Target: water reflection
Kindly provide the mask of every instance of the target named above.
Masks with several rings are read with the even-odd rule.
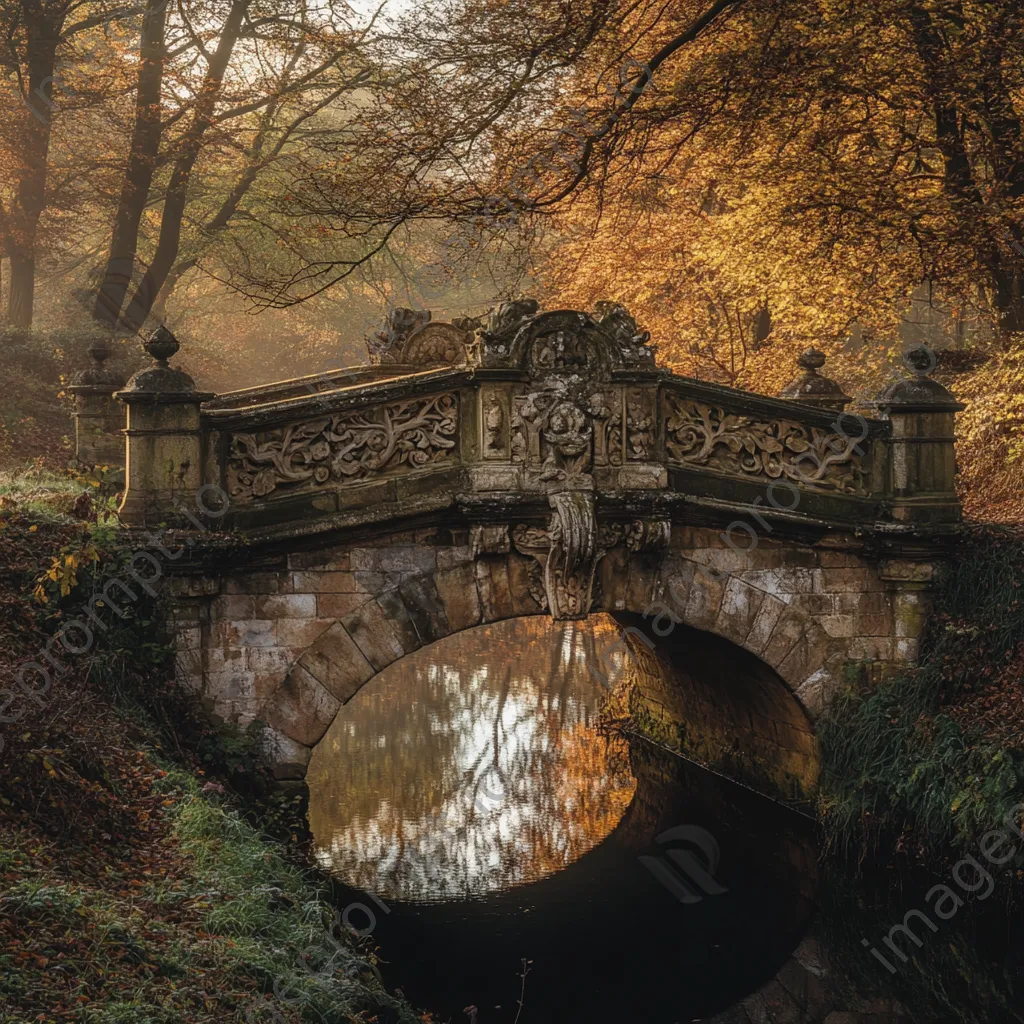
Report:
[[[315,753],[310,770],[310,817],[322,864],[333,873],[338,907],[384,898],[388,913],[375,915],[373,938],[384,952],[384,979],[441,1020],[464,1020],[463,1007],[478,1007],[480,1024],[515,1024],[521,995],[521,960],[532,960],[523,1019],[531,1024],[618,1024],[625,1020],[685,1021],[713,1016],[771,981],[807,930],[816,876],[816,843],[806,820],[650,744],[607,739],[595,724],[606,693],[589,669],[602,665],[619,629],[609,617],[598,616],[579,624],[558,624],[542,617],[487,625],[452,636],[399,662],[370,682],[343,710]],[[691,861],[673,859],[657,839],[681,824],[713,836],[722,856],[711,883]],[[658,857],[683,873],[696,898],[683,901],[645,865]],[[715,675],[722,687],[743,681]]]
[[[350,885],[391,899],[425,901],[474,897],[537,881],[578,860],[613,831],[632,801],[636,786],[624,740],[603,734],[595,722],[606,692],[588,668],[596,664],[595,646],[607,641],[616,627],[608,616],[596,616],[584,625],[553,622],[545,617],[515,619],[474,630],[411,655],[377,676],[344,708],[315,752],[308,776],[311,791],[310,820],[322,866]]]

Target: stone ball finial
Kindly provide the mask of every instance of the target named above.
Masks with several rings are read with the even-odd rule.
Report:
[[[939,355],[927,345],[919,345],[903,353],[903,363],[913,376],[898,379],[886,386],[872,404],[877,408],[905,413],[926,412],[956,412],[965,408],[945,386],[929,377],[939,363]]]
[[[796,360],[798,366],[807,371],[815,371],[820,369],[824,366],[826,359],[825,354],[812,347],[804,351]]]
[[[140,370],[130,378],[122,394],[130,398],[134,396],[142,400],[144,396],[165,396],[160,401],[201,401],[213,396],[197,393],[194,380],[182,370],[170,367],[168,360],[180,350],[180,343],[166,326],[160,326],[144,344],[145,351],[155,360],[155,365]]]
[[[76,374],[71,382],[73,388],[91,389],[112,391],[125,385],[123,377],[115,371],[104,366],[105,361],[111,356],[112,350],[108,336],[103,333],[96,333],[89,338],[86,350],[92,361],[90,366]]]
[[[779,393],[778,397],[827,410],[841,412],[852,400],[836,382],[818,372],[825,365],[826,357],[824,353],[812,347],[804,351],[796,360],[797,365],[803,372],[799,375]]]
[[[161,368],[169,369],[168,360],[179,351],[180,345],[176,337],[165,325],[161,325],[144,344],[145,349]]]
[[[938,363],[938,355],[925,345],[920,345],[906,352],[904,356],[904,363],[916,373],[928,376],[934,370]]]

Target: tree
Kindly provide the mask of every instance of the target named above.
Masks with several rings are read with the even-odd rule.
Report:
[[[200,251],[246,213],[242,204],[259,178],[284,156],[308,123],[366,84],[369,71],[359,48],[371,25],[356,26],[342,7],[311,2],[285,4],[268,0],[234,0],[222,10],[219,23],[207,17],[201,33],[181,10],[170,24],[153,17],[143,41],[150,59],[139,62],[135,124],[106,269],[97,297],[95,314],[101,321],[115,324],[120,316],[131,327],[140,327],[157,303],[162,307],[182,276],[199,264]],[[144,238],[140,237],[143,210],[157,200],[162,204],[153,253],[142,251],[145,270],[130,296],[128,290]],[[185,34],[197,52],[195,60],[184,46],[172,47],[178,63],[172,89],[160,85],[167,74],[168,30]],[[197,229],[183,257],[181,247],[191,220]],[[154,171],[167,167],[166,181],[156,178]],[[202,175],[204,187],[196,188],[196,175]]]
[[[47,175],[55,104],[55,88],[67,87],[58,70],[58,51],[75,43],[80,36],[100,30],[101,34],[114,31],[127,9],[113,0],[24,0],[4,6],[0,21],[8,45],[0,60],[8,94],[13,93],[13,128],[6,137],[13,148],[6,195],[0,198],[0,238],[10,262],[8,318],[13,327],[30,328],[33,317],[39,223],[47,204]]]
[[[618,292],[661,337],[681,337],[671,354],[678,363],[735,378],[737,344],[760,380],[767,357],[749,360],[758,349],[755,326],[768,308],[775,342],[840,342],[857,322],[875,335],[893,337],[911,293],[923,283],[936,287],[961,316],[987,316],[1003,338],[1024,328],[1020,242],[1024,225],[1024,156],[1020,125],[1024,63],[1024,16],[1016,3],[894,0],[869,5],[817,0],[781,4],[749,0],[724,13],[696,42],[662,65],[650,88],[589,150],[578,175],[548,179],[535,197],[534,208],[554,212],[560,242],[545,267],[552,289],[578,303]],[[643,20],[654,8],[643,4],[620,34],[620,48],[654,53],[674,39],[696,11],[680,4],[662,19]],[[605,62],[597,56],[578,67],[575,97],[582,96]],[[521,163],[530,146],[520,140],[506,165]],[[628,282],[615,275],[616,263],[632,267]]]

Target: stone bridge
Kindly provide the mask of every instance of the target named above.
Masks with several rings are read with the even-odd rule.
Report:
[[[190,377],[168,365],[179,345],[163,328],[146,345],[155,362],[123,386],[103,368],[104,346],[75,386],[79,459],[96,463],[114,451],[127,408],[127,485],[121,517],[140,532],[166,524],[189,550],[165,559],[179,677],[220,720],[245,728],[258,721],[280,778],[302,778],[312,750],[342,706],[378,671],[417,648],[482,623],[534,613],[575,620],[603,610],[621,619],[626,642],[598,655],[598,675],[631,660],[646,678],[685,673],[684,639],[711,664],[695,696],[673,696],[671,684],[646,687],[647,709],[664,725],[715,710],[724,752],[753,749],[788,796],[808,795],[815,781],[813,722],[837,690],[915,665],[930,587],[961,515],[954,489],[954,397],[926,374],[928,353],[914,353],[908,374],[881,393],[868,416],[843,412],[850,400],[820,371],[825,357],[812,350],[801,356],[798,376],[778,398],[679,377],[658,366],[650,339],[618,304],[602,303],[595,312],[539,312],[536,301],[505,303],[483,321],[432,322],[429,313],[398,310],[371,345],[373,365],[216,395],[199,392]]]

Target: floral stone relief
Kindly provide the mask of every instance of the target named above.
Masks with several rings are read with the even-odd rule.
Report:
[[[703,467],[725,473],[773,479],[784,478],[799,484],[861,496],[869,494],[862,449],[858,445],[863,439],[786,419],[760,421],[751,416],[728,413],[722,409],[670,394],[665,396],[667,409],[666,426],[666,449],[670,458],[684,465]]]
[[[457,400],[452,394],[392,403],[368,411],[350,412],[302,422],[264,432],[233,434],[227,471],[229,493],[234,500],[243,502],[265,497],[281,487],[316,486],[336,482],[352,482],[379,475],[412,471],[449,458],[456,448]]]

